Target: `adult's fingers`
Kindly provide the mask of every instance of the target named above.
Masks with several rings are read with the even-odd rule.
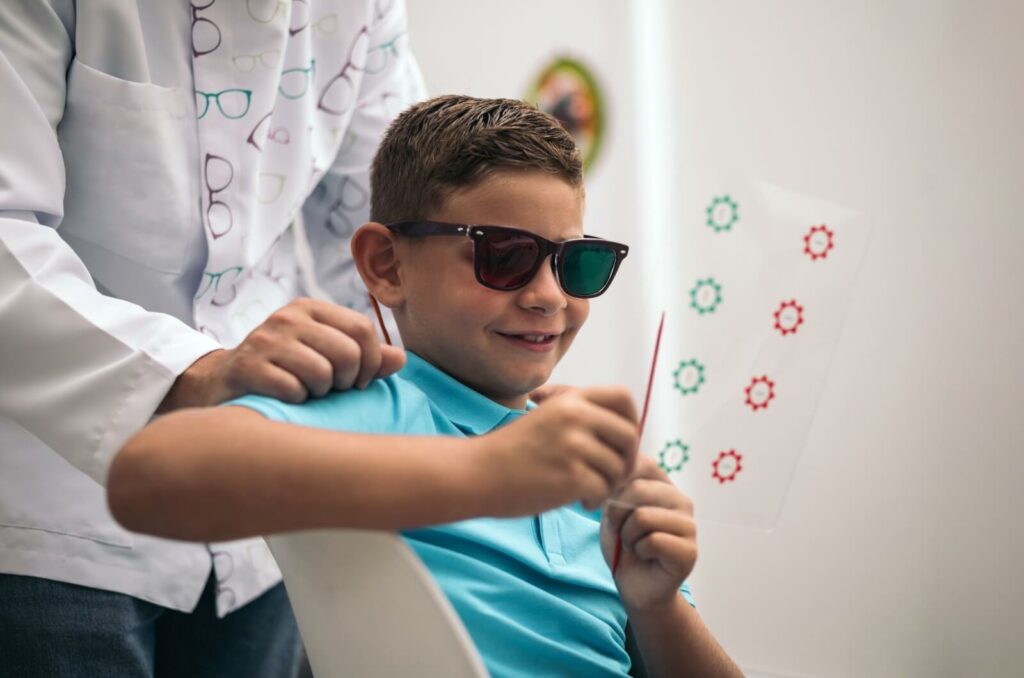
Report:
[[[358,369],[354,384],[357,388],[364,388],[378,372],[381,366],[381,343],[371,320],[361,313],[322,300],[309,300],[310,315],[314,320],[334,328],[354,341],[359,346]]]
[[[308,326],[303,328],[299,336],[301,342],[323,357],[328,363],[331,369],[331,385],[338,390],[346,390],[356,383],[360,373],[361,347],[355,340],[331,326],[312,321]]]
[[[248,376],[245,385],[245,392],[273,397],[286,402],[299,403],[305,401],[308,396],[308,392],[299,378],[287,370],[268,362],[260,363]]]
[[[406,364],[407,358],[405,351],[401,348],[395,346],[381,345],[381,364],[378,372],[376,378],[384,378],[400,370]]]
[[[318,397],[327,393],[333,385],[334,372],[330,361],[313,348],[299,341],[286,342],[274,355],[266,357],[270,363],[294,375],[311,395]]]

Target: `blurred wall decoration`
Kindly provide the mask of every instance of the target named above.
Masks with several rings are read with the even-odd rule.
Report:
[[[573,136],[581,153],[584,169],[590,170],[598,156],[606,123],[603,99],[597,80],[583,63],[568,57],[559,57],[543,69],[525,99],[536,104],[539,108],[555,117]]]

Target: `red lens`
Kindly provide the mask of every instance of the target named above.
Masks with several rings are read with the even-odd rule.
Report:
[[[539,245],[535,240],[524,234],[507,232],[490,232],[479,238],[476,244],[479,275],[484,283],[498,289],[510,290],[523,286],[531,279],[537,268],[539,256]]]

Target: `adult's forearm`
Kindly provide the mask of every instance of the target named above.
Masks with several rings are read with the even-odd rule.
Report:
[[[717,642],[696,611],[680,594],[670,604],[655,610],[629,611],[629,619],[641,650],[648,673],[652,678],[693,676],[703,678],[730,677],[742,677],[742,673]]]
[[[102,295],[93,285],[83,264],[54,229],[33,222],[27,214],[21,221],[0,210],[0,347],[0,413],[10,418],[55,450],[72,464],[102,483],[111,457],[130,435],[146,424],[180,371],[200,355],[218,347],[216,343],[168,315],[150,313],[133,304]]]
[[[473,474],[471,441],[442,437],[385,436],[342,433],[273,422],[241,406],[211,409],[182,410],[161,418],[133,437],[113,461],[108,480],[108,498],[113,515],[128,529],[170,538],[198,541],[220,541],[293,530],[338,527],[392,530],[454,521],[482,515],[481,486]]]

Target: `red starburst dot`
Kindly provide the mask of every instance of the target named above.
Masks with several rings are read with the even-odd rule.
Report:
[[[781,302],[779,307],[774,313],[774,327],[784,336],[791,334],[795,334],[804,321],[803,312],[805,308],[794,300],[790,300]]]
[[[745,402],[754,412],[768,407],[769,403],[774,399],[775,395],[774,389],[775,383],[766,376],[762,376],[753,378],[745,390]]]
[[[722,484],[733,481],[742,469],[742,455],[738,454],[733,448],[729,450],[720,452],[717,459],[712,463],[713,469],[712,477],[717,480]]]
[[[834,247],[834,238],[835,232],[831,230],[825,225],[812,226],[803,239],[804,243],[804,251],[812,260],[825,259]]]

